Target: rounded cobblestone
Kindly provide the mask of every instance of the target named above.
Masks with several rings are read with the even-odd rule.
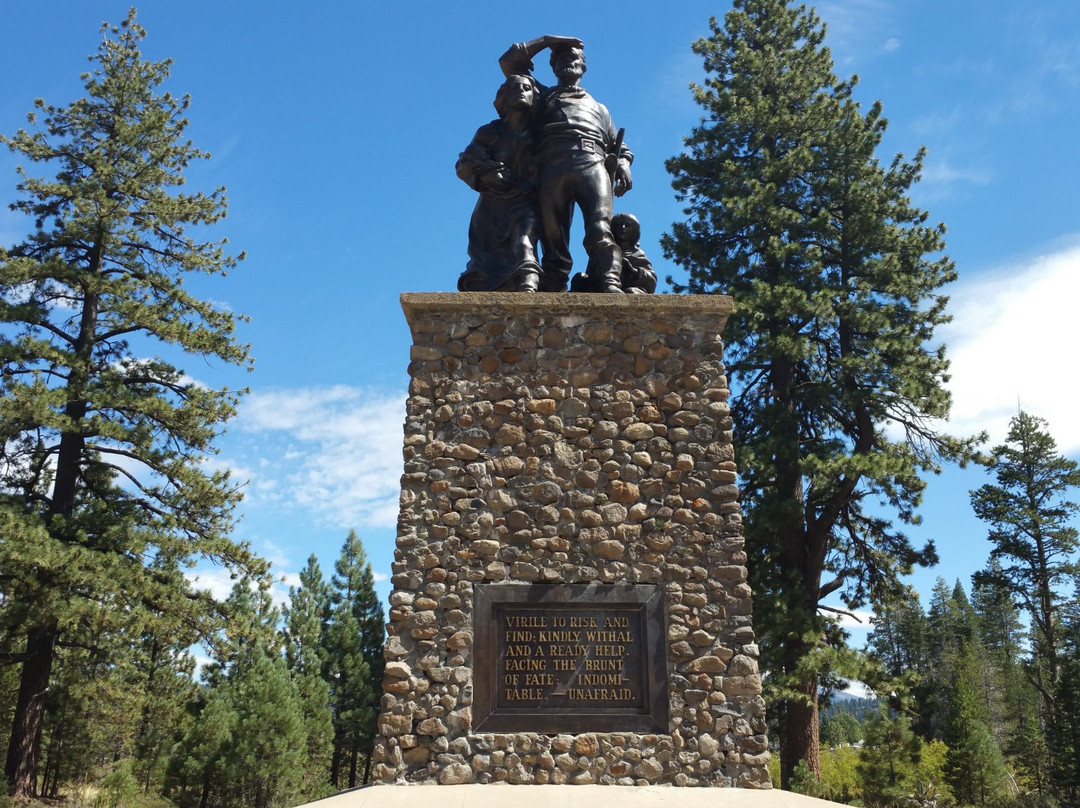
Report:
[[[538,307],[521,314],[478,304],[471,310],[454,307],[414,320],[398,539],[393,569],[383,698],[372,772],[379,782],[639,783],[768,787],[767,746],[745,565],[727,380],[719,360],[720,339],[703,324],[668,313],[660,296],[644,298],[614,312],[565,318]],[[670,720],[668,733],[486,734],[473,729],[473,583],[650,583],[665,586]]]

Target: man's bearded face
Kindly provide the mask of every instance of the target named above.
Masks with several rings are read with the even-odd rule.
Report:
[[[560,83],[567,84],[580,79],[585,73],[585,60],[582,50],[575,48],[568,48],[560,51],[555,57],[552,64],[553,73],[559,79]]]

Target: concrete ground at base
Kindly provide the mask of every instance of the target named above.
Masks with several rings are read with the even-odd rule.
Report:
[[[308,804],[314,808],[413,808],[417,805],[435,804],[441,808],[535,808],[705,808],[825,808],[842,804],[779,790],[758,790],[735,788],[679,788],[671,786],[531,785],[497,784],[434,785],[383,785],[362,787]]]

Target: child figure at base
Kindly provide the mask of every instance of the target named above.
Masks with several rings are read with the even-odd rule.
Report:
[[[639,221],[634,215],[627,213],[618,213],[613,216],[611,222],[612,234],[621,252],[622,269],[621,274],[621,283],[622,291],[629,294],[651,294],[656,292],[657,278],[650,261],[641,248],[639,243],[641,230]],[[607,291],[603,288],[596,288],[585,273],[578,273],[572,278],[570,291],[589,293]]]

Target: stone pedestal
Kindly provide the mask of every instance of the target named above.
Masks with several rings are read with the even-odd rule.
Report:
[[[543,783],[769,787],[764,714],[746,571],[721,335],[732,301],[718,295],[404,294],[401,301],[413,333],[400,512],[386,651],[387,664],[373,775],[380,783]]]

